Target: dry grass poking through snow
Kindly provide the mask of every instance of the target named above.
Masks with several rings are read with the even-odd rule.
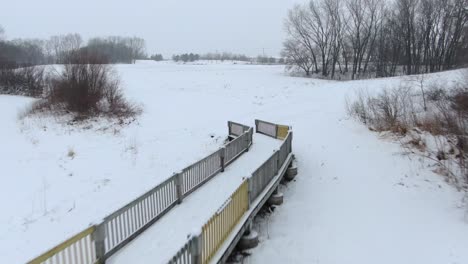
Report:
[[[424,81],[424,75],[413,77],[410,82],[400,86],[383,90],[376,94],[361,90],[352,101],[347,100],[347,108],[348,114],[356,118],[374,131],[390,133],[395,136],[410,152],[419,154],[436,162],[438,166],[434,171],[446,177],[447,181],[460,188],[467,188],[468,182],[468,70],[466,70],[463,77],[455,87],[448,88],[436,83],[426,85]]]

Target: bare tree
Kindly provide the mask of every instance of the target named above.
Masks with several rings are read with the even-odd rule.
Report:
[[[308,51],[307,47],[305,47],[303,43],[291,39],[285,41],[283,51],[281,55],[286,58],[286,63],[288,64],[288,68],[292,68],[297,67],[305,72],[306,76],[310,76],[311,70],[314,65],[314,61],[311,55]]]
[[[0,25],[0,41],[3,41],[5,38],[5,32],[4,28]]]
[[[331,13],[327,9],[327,2],[332,0],[320,0],[318,1],[311,1],[306,12],[307,15],[304,20],[306,30],[309,31],[312,38],[312,42],[317,46],[320,55],[322,76],[328,76],[329,64],[330,64],[332,48],[331,41],[333,37],[333,27]]]
[[[64,63],[69,56],[71,52],[80,49],[83,43],[82,37],[79,34],[75,33],[74,34],[60,35],[53,36],[49,39],[45,45],[45,49],[47,56],[55,58],[55,63]]]
[[[146,56],[145,52],[146,48],[145,40],[141,38],[135,37],[129,39],[129,46],[132,52],[132,55],[133,63],[135,63],[135,60],[145,58]]]
[[[305,6],[296,5],[293,9],[289,11],[287,19],[285,23],[285,27],[289,37],[289,41],[296,41],[295,45],[298,46],[306,47],[309,54],[312,60],[316,73],[319,72],[316,53],[318,52],[317,48],[312,38],[311,32],[307,29],[305,24],[305,20],[308,14]],[[287,49],[291,47],[286,47]]]
[[[383,2],[380,0],[346,0],[346,8],[348,16],[348,23],[346,23],[346,34],[352,49],[352,79],[359,78],[360,74],[366,71],[372,54],[375,48],[375,44],[378,32],[379,19],[382,15],[381,11],[383,7]]]
[[[340,73],[344,74],[348,72],[348,65],[351,65],[351,78],[356,79],[373,75],[379,77],[395,75],[399,73],[412,74],[440,71],[463,65],[466,61],[467,46],[464,42],[468,39],[468,0],[396,0],[392,1],[378,0],[310,0],[308,5],[296,5],[289,13],[285,24],[288,37],[285,46],[289,53],[292,45],[288,42],[294,41],[299,43],[306,48],[314,63],[316,73],[321,70],[323,76],[334,79],[337,66]]]
[[[324,2],[325,9],[328,14],[331,33],[330,36],[330,43],[331,47],[330,51],[331,61],[331,76],[332,80],[335,76],[336,65],[338,62],[340,56],[343,43],[343,23],[345,19],[342,16],[342,11],[340,7],[341,1],[339,0],[328,0]]]

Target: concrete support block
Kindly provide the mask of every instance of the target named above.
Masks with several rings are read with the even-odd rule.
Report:
[[[297,166],[293,165],[293,166],[288,168],[285,175],[285,179],[289,181],[293,180],[298,173],[298,169]]]
[[[283,194],[279,192],[274,192],[267,201],[269,205],[277,205],[277,206],[282,204],[284,200],[283,198]]]
[[[256,231],[252,230],[243,236],[242,236],[237,246],[240,251],[254,248],[259,245],[259,239],[258,234]]]

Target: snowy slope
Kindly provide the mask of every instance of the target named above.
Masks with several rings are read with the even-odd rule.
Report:
[[[260,226],[263,241],[248,261],[252,263],[468,263],[468,227],[461,201],[463,195],[445,183],[417,158],[400,155],[401,149],[397,144],[380,138],[353,120],[348,120],[345,111],[345,97],[361,87],[373,90],[400,84],[403,78],[348,82],[337,82],[287,77],[280,66],[240,65],[208,63],[204,65],[184,65],[165,62],[141,62],[134,65],[118,65],[117,69],[123,80],[128,97],[143,105],[144,113],[137,121],[123,128],[103,122],[97,125],[71,128],[49,118],[18,120],[17,115],[31,100],[22,97],[0,96],[0,156],[2,184],[0,188],[0,263],[19,263],[24,262],[113,211],[180,169],[217,148],[226,134],[226,121],[231,120],[251,124],[255,118],[292,125],[295,133],[293,148],[299,162],[300,172],[297,182],[290,184],[285,193],[285,202],[268,221],[268,227]],[[457,77],[457,71],[432,75],[427,78],[447,83]],[[76,153],[72,158],[68,154],[71,149]]]

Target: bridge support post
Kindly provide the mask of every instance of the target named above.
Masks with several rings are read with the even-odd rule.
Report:
[[[237,246],[239,250],[245,250],[255,248],[259,243],[259,238],[258,234],[252,227],[252,223],[251,221],[248,225],[246,230],[244,234],[240,239]]]
[[[275,190],[275,192],[269,197],[268,201],[267,201],[269,205],[275,205],[277,206],[282,204],[284,200],[283,195],[283,194]]]
[[[292,166],[288,168],[285,175],[285,179],[289,181],[291,181],[295,178],[298,173],[298,169],[296,165],[290,165]]]
[[[274,195],[279,193],[279,184],[274,190],[272,194]]]

